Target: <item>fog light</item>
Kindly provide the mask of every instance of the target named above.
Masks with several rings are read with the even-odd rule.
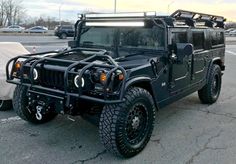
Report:
[[[79,86],[80,82],[79,75],[78,75],[76,76],[75,76],[74,80],[74,84],[78,89],[80,85]],[[85,83],[85,82],[84,78],[81,78],[81,87],[84,87]]]
[[[38,79],[38,71],[35,69],[33,69],[33,79],[36,80]]]

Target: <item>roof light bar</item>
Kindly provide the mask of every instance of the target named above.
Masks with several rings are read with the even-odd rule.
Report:
[[[117,27],[144,27],[145,25],[145,23],[143,22],[86,22],[86,26],[98,26],[102,27],[106,26]]]
[[[114,14],[86,14],[85,17],[88,18],[99,18],[97,17],[102,18],[100,17],[105,18],[112,18],[110,17],[114,18],[127,17],[144,17],[145,15],[145,13],[118,13]]]

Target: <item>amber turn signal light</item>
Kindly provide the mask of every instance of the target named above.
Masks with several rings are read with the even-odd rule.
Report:
[[[105,81],[106,83],[107,77],[105,73],[101,73],[100,77],[100,81],[104,83]]]
[[[123,74],[119,74],[118,78],[120,81],[124,80],[124,75]]]
[[[15,65],[15,69],[18,70],[20,69],[22,64],[20,63],[22,62],[16,62]]]

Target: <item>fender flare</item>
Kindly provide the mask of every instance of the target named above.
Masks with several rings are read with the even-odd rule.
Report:
[[[151,85],[152,79],[149,77],[135,77],[129,80],[128,81],[125,86],[124,92],[125,92],[129,89],[128,88],[137,83],[144,82],[148,82],[150,85],[152,90],[152,83]],[[158,102],[157,104],[156,98],[156,94],[152,92],[151,94],[149,90],[148,91],[152,96],[156,109],[159,109]]]
[[[209,68],[212,67],[213,63],[218,60],[222,60],[221,59],[220,57],[216,57],[214,58],[210,61]],[[208,72],[209,72],[209,71],[208,70]]]
[[[219,57],[215,57],[217,58],[213,58],[210,63],[208,68],[209,68],[207,71],[206,78],[208,83],[208,78],[207,77],[209,76],[210,70],[214,63],[214,62],[218,60],[221,61],[221,58]]]
[[[125,86],[125,91],[127,91],[127,89],[131,86],[136,83],[144,82],[148,82],[151,83],[151,78],[149,77],[136,77],[134,78],[133,78],[129,80],[128,81]]]

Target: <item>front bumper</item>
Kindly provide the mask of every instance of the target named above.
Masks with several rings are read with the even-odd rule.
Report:
[[[81,48],[74,49],[59,53],[53,56],[49,57],[40,58],[36,57],[32,57],[32,55],[22,56],[11,59],[7,64],[6,69],[7,78],[7,82],[18,85],[22,85],[28,87],[28,92],[33,94],[45,96],[61,100],[67,108],[69,107],[71,99],[74,98],[100,103],[110,104],[113,103],[120,103],[124,101],[123,98],[124,97],[125,83],[127,77],[125,69],[122,67],[117,65],[115,61],[109,56],[105,55],[105,52],[101,50],[97,50],[97,54],[80,61],[73,61],[53,58],[51,57],[55,57],[69,53],[79,50],[85,50]],[[79,75],[79,79],[83,79],[82,78],[86,70],[87,70],[93,67],[106,68],[110,70],[107,76],[107,80],[112,76],[112,73],[118,70],[121,70],[124,76],[124,81],[123,79],[121,87],[115,99],[114,97],[110,98],[105,88],[104,93],[102,97],[96,97],[90,96],[83,94],[81,85],[80,85],[77,93],[71,93],[68,88],[69,88],[69,74],[74,74]],[[40,85],[35,84],[33,78],[33,72],[34,68],[43,64],[48,61],[60,63],[69,63],[64,72],[64,83],[63,90],[52,88],[44,87]],[[16,62],[21,58],[25,59],[21,67],[20,74],[20,79],[15,79],[13,75],[13,67]],[[29,83],[24,82],[24,65],[29,64],[31,61],[29,79]],[[90,61],[99,59],[106,60],[112,63],[111,65],[105,64],[96,64]],[[72,70],[78,65],[82,65],[83,67],[79,73]],[[47,53],[42,53],[33,55],[44,55]],[[104,86],[104,88],[109,87],[108,86],[108,82]],[[9,68],[12,63],[12,69]],[[98,52],[101,53],[103,54],[98,54]]]

